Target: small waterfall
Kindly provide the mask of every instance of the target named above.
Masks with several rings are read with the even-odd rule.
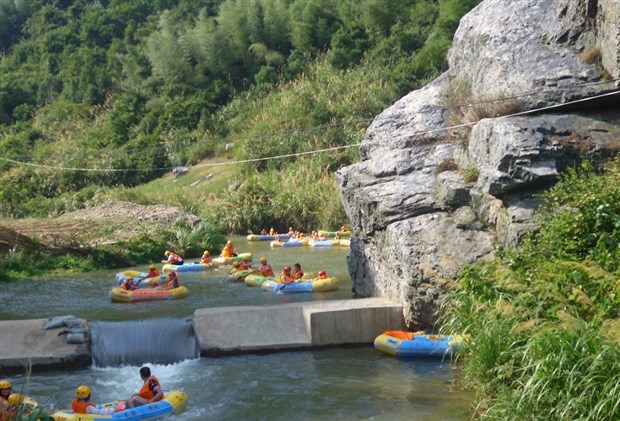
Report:
[[[115,322],[89,322],[91,338],[91,350],[94,366],[103,367],[127,365],[141,365],[145,363],[164,364],[169,364],[188,359],[194,359],[199,357],[199,348],[193,332],[191,318],[179,319],[162,318],[156,319]]]

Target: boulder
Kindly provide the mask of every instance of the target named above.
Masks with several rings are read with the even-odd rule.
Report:
[[[587,159],[597,165],[617,153],[620,146],[620,97],[618,93],[619,61],[619,1],[607,0],[576,2],[572,0],[485,0],[462,19],[449,52],[449,70],[426,86],[403,97],[375,118],[360,145],[360,162],[336,172],[341,198],[356,235],[352,240],[348,264],[353,281],[353,291],[360,297],[378,296],[396,299],[403,304],[405,319],[411,329],[429,329],[434,326],[442,300],[453,286],[463,265],[492,258],[496,247],[515,247],[526,233],[536,230],[536,211],[541,204],[539,194],[554,184],[561,173]],[[465,179],[467,174],[476,174],[475,180]]]

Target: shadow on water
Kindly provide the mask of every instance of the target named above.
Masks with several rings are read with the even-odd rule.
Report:
[[[172,318],[155,319],[114,322],[91,322],[91,349],[94,367],[118,367],[124,365],[141,365],[145,363],[162,364],[169,364],[199,357],[199,348],[194,335],[191,318],[176,319]]]

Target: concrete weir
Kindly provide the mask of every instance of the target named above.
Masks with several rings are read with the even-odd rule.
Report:
[[[73,368],[88,367],[91,363],[91,356],[88,344],[68,344],[62,328],[43,330],[48,319],[0,321],[0,374],[23,373],[27,370],[38,371],[65,368]]]
[[[382,298],[368,298],[364,299],[304,302],[267,306],[253,306],[213,308],[197,310],[194,315],[193,324],[195,334],[203,356],[257,352],[270,352],[351,344],[366,344],[373,343],[374,339],[385,330],[406,329],[402,306]]]
[[[385,330],[406,329],[401,305],[379,297],[362,299],[304,302],[265,306],[222,307],[196,310],[192,322],[195,335],[202,356],[211,356],[246,353],[271,352],[353,344],[371,344],[377,336]],[[60,329],[43,330],[47,319],[0,321],[0,374],[23,373],[30,367],[34,371],[55,369],[88,367],[91,363],[91,352],[89,344],[68,344]]]

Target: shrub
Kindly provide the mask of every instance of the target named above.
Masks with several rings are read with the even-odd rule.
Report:
[[[457,164],[453,158],[448,158],[439,163],[435,169],[435,175],[448,171],[457,171],[459,168],[458,164]]]
[[[588,47],[580,54],[580,58],[584,63],[593,65],[594,64],[596,65],[601,63],[602,57],[602,52],[599,46],[594,45]]]

